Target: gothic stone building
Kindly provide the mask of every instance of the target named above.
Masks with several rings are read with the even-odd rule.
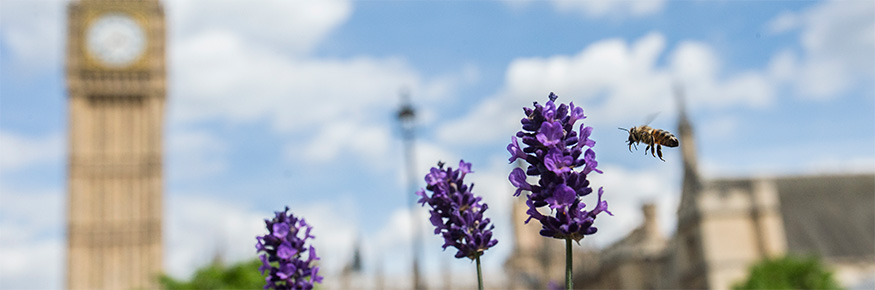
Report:
[[[875,280],[875,174],[861,174],[704,179],[698,173],[691,125],[682,110],[678,131],[682,146],[684,172],[681,199],[677,213],[677,227],[674,236],[666,237],[661,234],[654,205],[643,205],[644,222],[619,241],[598,252],[579,250],[575,254],[575,286],[588,289],[729,289],[733,284],[745,279],[751,265],[765,258],[786,255],[816,255],[835,271],[837,280],[845,287],[862,288]],[[563,281],[562,245],[551,245],[552,240],[538,237],[537,227],[522,227],[524,209],[515,208],[513,217],[517,239],[514,251],[505,266],[513,287],[520,289],[544,288],[549,281]],[[582,266],[578,261],[588,261]]]

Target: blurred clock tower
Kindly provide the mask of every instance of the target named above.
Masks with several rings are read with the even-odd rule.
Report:
[[[162,268],[162,138],[166,92],[165,43],[165,19],[162,5],[156,0],[74,0],[68,7],[66,70],[69,106],[69,139],[66,289],[158,289],[157,278]]]

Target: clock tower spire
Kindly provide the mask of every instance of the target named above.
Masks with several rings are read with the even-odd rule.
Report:
[[[165,25],[163,6],[156,0],[122,1],[81,0],[72,2],[68,7],[66,67],[69,111],[67,246],[66,289],[157,289],[157,278],[162,268],[162,198],[163,184],[162,161],[162,137],[166,96]]]

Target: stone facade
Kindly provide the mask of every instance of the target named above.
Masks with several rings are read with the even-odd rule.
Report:
[[[663,283],[663,274],[661,265],[665,263],[664,251],[668,241],[659,230],[656,212],[656,206],[652,204],[647,204],[642,207],[645,223],[635,229],[627,236],[596,254],[600,263],[581,269],[574,278],[574,283],[580,287],[585,287],[589,289],[655,289]]]
[[[763,259],[787,254],[820,256],[834,272],[839,283],[850,288],[865,288],[864,284],[875,282],[875,231],[875,213],[865,207],[875,204],[875,174],[843,175],[744,179],[724,179],[708,181],[691,204],[695,209],[679,208],[678,230],[674,236],[666,240],[661,237],[651,205],[644,205],[644,222],[626,237],[597,253],[600,264],[576,273],[575,284],[590,289],[730,289],[732,285],[746,278],[750,266]],[[821,185],[808,185],[798,188],[800,184],[808,182]],[[813,199],[809,194],[821,197]]]
[[[165,74],[165,25],[163,9],[158,0],[122,1],[72,1],[68,7],[68,27],[66,62],[66,72],[69,103],[69,139],[66,289],[157,289],[156,279],[162,268],[162,175],[162,136],[166,93]]]

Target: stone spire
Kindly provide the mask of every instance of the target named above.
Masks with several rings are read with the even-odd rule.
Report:
[[[678,127],[677,131],[682,154],[683,166],[683,183],[681,201],[678,211],[680,218],[683,218],[687,212],[694,209],[696,194],[701,191],[702,182],[698,167],[696,149],[692,126],[686,111],[685,101],[685,95],[682,86],[677,83],[674,87],[674,91],[678,107]]]

